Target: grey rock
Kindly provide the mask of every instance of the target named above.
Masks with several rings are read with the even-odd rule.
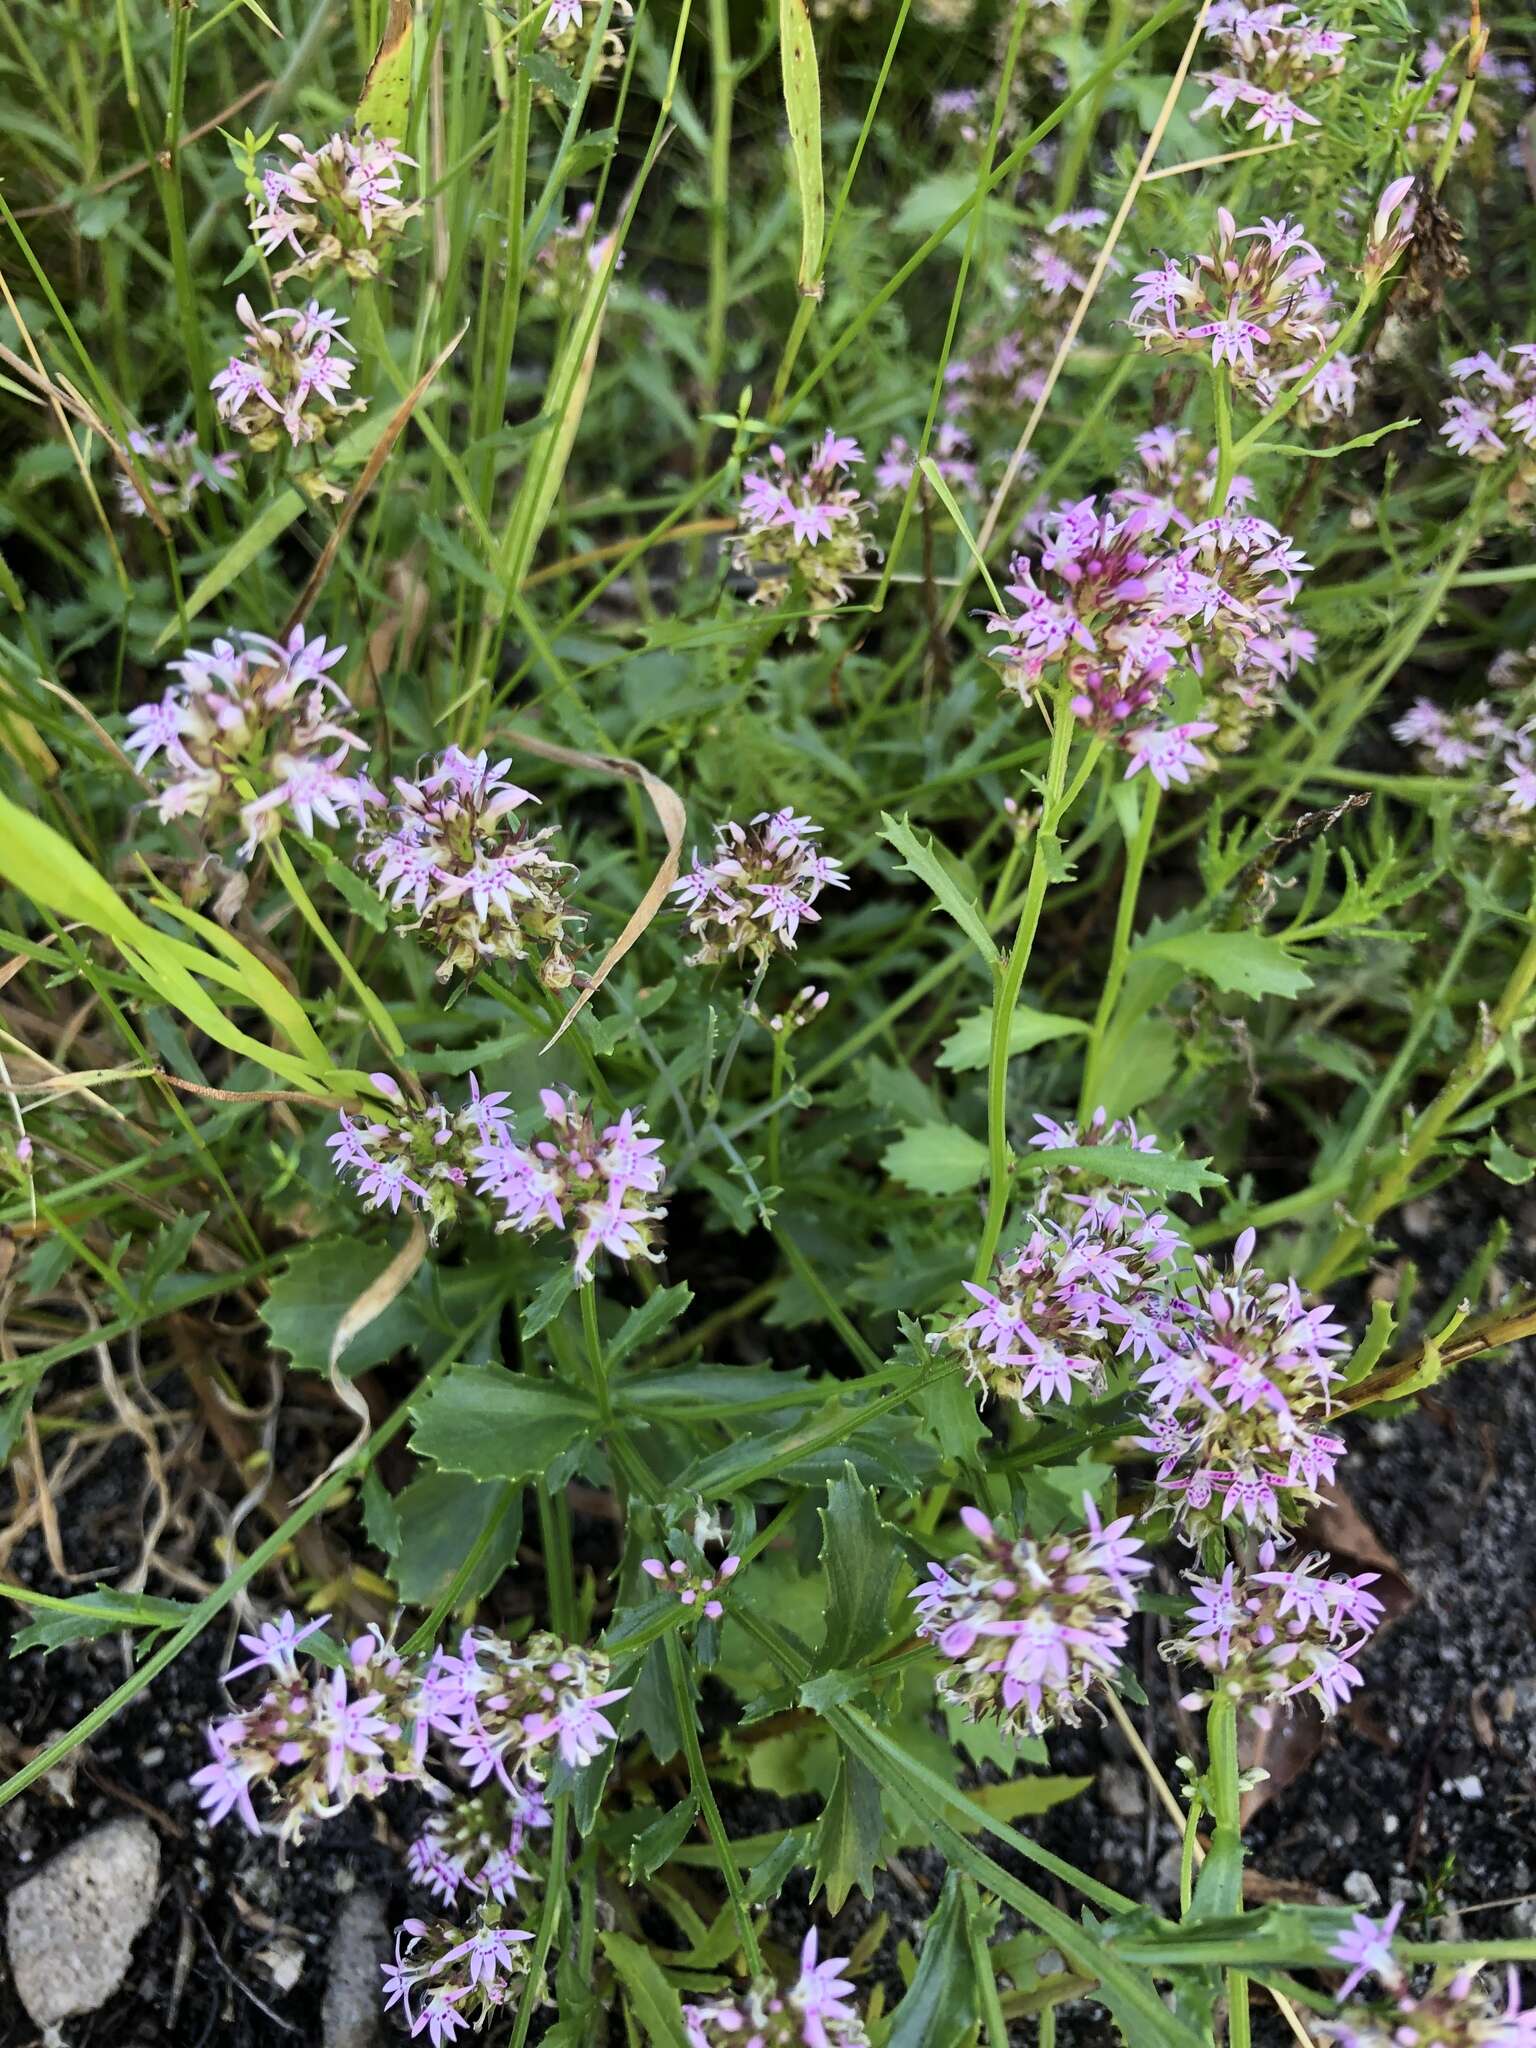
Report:
[[[64,2019],[97,2011],[120,1986],[130,1963],[132,1944],[154,1910],[160,1863],[158,1838],[145,1820],[134,1818],[111,1822],[85,1836],[12,1891],[7,1902],[6,1940],[17,1995],[35,2024],[47,2031]]]
[[[1100,1798],[1108,1810],[1118,1818],[1131,1819],[1144,1814],[1146,1801],[1144,1784],[1138,1772],[1129,1766],[1114,1761],[1101,1766],[1097,1774],[1097,1787]]]
[[[388,1958],[389,1940],[381,1896],[362,1889],[350,1895],[340,1909],[329,1952],[327,1984],[322,2007],[322,2048],[374,2048],[380,2037],[379,2021],[382,2010],[381,1962]]]

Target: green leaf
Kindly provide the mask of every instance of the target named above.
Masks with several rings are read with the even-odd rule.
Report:
[[[1517,1186],[1527,1184],[1536,1172],[1536,1159],[1516,1152],[1496,1130],[1491,1136],[1486,1162],[1490,1171],[1497,1177],[1509,1184]]]
[[[881,813],[881,836],[903,856],[904,869],[924,881],[946,912],[968,936],[989,968],[997,967],[999,956],[976,902],[966,894],[931,844],[920,839],[905,816],[900,821]]]
[[[411,86],[414,9],[411,0],[390,0],[389,13],[381,41],[365,78],[356,113],[356,127],[371,129],[376,135],[399,141],[406,137]]]
[[[605,1346],[605,1361],[610,1371],[636,1350],[648,1344],[686,1310],[693,1298],[692,1290],[685,1282],[659,1289],[645,1303],[630,1312],[616,1334]]]
[[[282,1270],[272,1278],[261,1312],[273,1345],[290,1356],[295,1368],[328,1371],[332,1343],[342,1318],[359,1296],[379,1279],[399,1251],[398,1243],[360,1241],[353,1235],[313,1240],[291,1254]],[[342,1355],[347,1376],[383,1362],[444,1332],[431,1314],[431,1272],[425,1267],[382,1313],[360,1330]]]
[[[276,498],[246,523],[219,561],[201,577],[187,598],[185,609],[188,619],[196,616],[246,571],[270,547],[306,509],[306,500],[293,487],[285,487]],[[156,642],[157,650],[179,631],[180,621],[173,618]]]
[[[813,1838],[810,1830],[788,1830],[779,1843],[747,1873],[744,1897],[749,1905],[761,1904],[776,1898],[789,1876],[805,1868],[808,1862]]]
[[[945,1041],[935,1063],[941,1068],[956,1072],[983,1069],[989,1062],[993,1011],[988,1007],[967,1016]],[[1018,1007],[1010,1020],[1008,1051],[1010,1058],[1044,1043],[1087,1032],[1088,1024],[1081,1019]]]
[[[995,1717],[977,1720],[955,1703],[939,1702],[947,1736],[952,1746],[979,1766],[993,1765],[1006,1777],[1011,1778],[1023,1762],[1047,1762],[1047,1752],[1043,1741],[1038,1738],[1014,1735],[1006,1731]]]
[[[306,850],[323,870],[328,880],[352,909],[374,930],[382,931],[390,927],[389,908],[375,888],[332,852],[330,848],[315,839]]]
[[[1140,1187],[1160,1193],[1184,1193],[1198,1195],[1207,1188],[1226,1185],[1225,1177],[1210,1170],[1208,1160],[1193,1160],[1155,1152],[1145,1152],[1123,1145],[1080,1145],[1029,1151],[1021,1164],[1078,1168],[1124,1188]]]
[[[635,1837],[628,1854],[629,1866],[634,1879],[644,1882],[669,1861],[686,1840],[697,1819],[698,1807],[696,1799],[690,1795],[677,1803]]]
[[[468,1482],[462,1475],[430,1470],[418,1476],[392,1502],[397,1520],[395,1539],[389,1547],[394,1585],[402,1601],[426,1607],[444,1592],[491,1520],[500,1513],[505,1494],[502,1482]],[[463,1593],[466,1600],[482,1597],[514,1562],[521,1533],[520,1501],[505,1516]]]
[[[48,1652],[82,1641],[89,1641],[133,1627],[156,1633],[181,1627],[192,1610],[189,1605],[98,1586],[88,1596],[49,1602],[36,1620],[13,1634],[9,1654],[14,1657],[36,1647]]]
[[[568,1260],[562,1260],[538,1288],[522,1312],[520,1328],[525,1340],[538,1334],[555,1321],[575,1290],[574,1270]]]
[[[66,923],[83,924],[111,941],[134,971],[170,1006],[217,1043],[252,1060],[308,1094],[356,1093],[366,1077],[336,1071],[292,995],[272,971],[232,935],[189,911],[180,912],[194,929],[219,932],[214,953],[157,929],[139,916],[99,871],[54,828],[0,795],[0,878]],[[294,1038],[296,1052],[277,1051],[233,1024],[202,983],[202,978],[237,993],[242,1003],[280,1022]]]
[[[756,1413],[776,1414],[826,1398],[835,1398],[841,1387],[835,1380],[808,1387],[804,1368],[699,1365],[628,1377],[616,1384],[611,1393],[616,1411],[649,1419],[697,1423]]]
[[[555,1460],[585,1440],[598,1418],[591,1399],[566,1386],[513,1373],[500,1366],[457,1366],[428,1394],[416,1412],[413,1448],[444,1471],[466,1473],[477,1479],[518,1482],[545,1477]]]
[[[887,1640],[889,1608],[904,1565],[894,1533],[881,1519],[874,1492],[861,1483],[850,1466],[827,1486],[827,1504],[819,1513],[822,1529],[821,1561],[827,1584],[826,1634],[816,1658],[816,1671],[827,1672],[855,1666]]]
[[[1340,444],[1328,445],[1291,444],[1263,441],[1253,444],[1248,453],[1276,452],[1318,460],[1333,459],[1374,445],[1386,436],[1420,425],[1418,418],[1405,418],[1383,425]]]
[[[1272,994],[1292,998],[1312,985],[1308,975],[1279,940],[1257,932],[1200,930],[1169,935],[1137,948],[1138,957],[1164,957],[1223,991],[1258,997]]]
[[[834,1722],[849,1749],[878,1769],[880,1781],[928,1822],[934,1843],[947,1857],[1045,1936],[1085,1975],[1099,1977],[1103,1998],[1115,2004],[1117,2015],[1133,2016],[1144,2039],[1182,2048],[1200,2048],[1200,2037],[1163,2005],[1156,1986],[1119,1957],[1112,1945],[1014,1876],[968,1841],[955,1822],[955,1804],[966,1799],[909,1755],[855,1707],[834,1709]],[[1006,1823],[993,1818],[989,1830],[1020,1853],[1039,1859],[1041,1852]]]
[[[971,171],[940,173],[913,186],[905,195],[891,222],[892,232],[927,237],[951,220],[961,208],[969,209],[975,198],[976,177]],[[956,222],[951,230],[957,241],[963,240],[963,223]]]
[[[924,1932],[917,1971],[898,2007],[884,2048],[935,2048],[964,2041],[979,2018],[978,1990],[967,1931],[966,1905],[960,1873],[951,1867],[946,1873],[940,1900]]]
[[[779,37],[784,98],[801,220],[801,252],[797,280],[800,295],[818,300],[823,295],[821,279],[825,229],[825,211],[821,132],[821,98],[818,62],[807,0],[779,0]]]
[[[987,1154],[984,1144],[953,1124],[931,1123],[903,1128],[900,1138],[883,1153],[881,1162],[885,1172],[920,1194],[943,1195],[960,1193],[976,1186],[986,1171]]]
[[[1040,1814],[1080,1796],[1093,1782],[1091,1777],[1057,1776],[1024,1774],[1000,1784],[989,1784],[968,1791],[966,1797],[990,1816],[1006,1821]]]
[[[880,1859],[885,1825],[878,1780],[865,1764],[845,1750],[842,1755],[837,1781],[816,1829],[812,1899],[825,1890],[829,1914],[838,1914],[854,1887],[872,1897],[874,1870]]]
[[[679,1996],[646,1946],[628,1936],[615,1932],[600,1935],[602,1950],[624,1988],[627,2006],[653,2048],[689,2048]]]
[[[998,612],[1005,611],[1004,601],[993,579],[983,554],[970,527],[938,465],[931,456],[923,455],[918,466],[930,488],[934,491],[958,530]]]
[[[575,105],[577,96],[577,82],[569,72],[534,48],[526,48],[519,55],[519,66],[525,68],[535,84],[546,90],[561,107],[568,110]]]

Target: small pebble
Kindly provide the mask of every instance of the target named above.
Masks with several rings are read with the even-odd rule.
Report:
[[[95,2012],[115,1993],[127,1972],[133,1943],[154,1910],[160,1863],[159,1841],[147,1821],[135,1818],[115,1821],[86,1835],[13,1890],[7,1902],[6,1941],[16,1993],[35,2025],[46,2030],[66,2018]]]
[[[1380,1892],[1369,1874],[1361,1870],[1355,1870],[1348,1873],[1342,1881],[1341,1888],[1346,1898],[1356,1905],[1370,1909],[1379,1907],[1381,1903]]]
[[[322,2010],[322,2048],[373,2048],[379,2037],[379,2019],[382,2009],[382,1979],[379,1965],[388,1955],[388,1935],[381,1897],[373,1892],[359,1889],[346,1898],[338,1914],[328,1960],[328,1975]]]

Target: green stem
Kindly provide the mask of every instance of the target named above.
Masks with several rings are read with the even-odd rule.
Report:
[[[700,1742],[694,1701],[687,1684],[687,1674],[681,1646],[675,1633],[665,1638],[665,1654],[693,1792],[720,1863],[721,1874],[753,1976],[763,1973],[763,1959],[732,1846],[713,1794]]]
[[[483,1528],[440,1599],[432,1608],[422,1623],[401,1648],[400,1656],[408,1658],[425,1650],[434,1643],[445,1620],[463,1601],[468,1588],[507,1516],[519,1498],[519,1489],[509,1484],[504,1484],[497,1502]]]
[[[1215,367],[1213,377],[1214,408],[1218,455],[1217,471],[1209,507],[1212,516],[1220,515],[1225,508],[1236,465],[1232,423],[1230,366],[1224,362]]]
[[[1324,1287],[1368,1240],[1370,1227],[1408,1196],[1415,1176],[1448,1125],[1504,1055],[1504,1037],[1518,1024],[1536,980],[1536,934],[1534,930],[1520,955],[1491,1016],[1480,1018],[1472,1039],[1439,1093],[1416,1121],[1394,1164],[1359,1208],[1359,1221],[1339,1236],[1308,1279],[1312,1287]]]
[[[766,1170],[769,1187],[781,1188],[781,1124],[783,1083],[789,1032],[786,1028],[772,1034],[771,1068],[768,1100],[774,1107],[768,1125]]]
[[[1236,1702],[1227,1694],[1219,1692],[1210,1705],[1207,1720],[1210,1789],[1214,1824],[1211,1851],[1196,1894],[1199,1914],[1224,1917],[1241,1913],[1241,1879],[1242,1855]],[[1229,2020],[1229,2048],[1247,2048],[1251,2037],[1248,1975],[1232,1968],[1227,1973]]]
[[[1056,827],[1065,809],[1062,794],[1074,720],[1070,704],[1071,685],[1065,683],[1058,692],[1041,814],[1034,839],[1028,883],[1011,953],[995,983],[987,1091],[989,1174],[988,1210],[972,1276],[978,1284],[988,1276],[1001,1234],[1007,1209],[1011,1168],[1006,1115],[1007,1076],[1011,1027],[1050,880],[1051,856],[1057,850]]]
[[[1129,842],[1108,967],[1102,987],[1085,1058],[1079,1103],[1079,1121],[1085,1120],[1099,1104],[1099,1079],[1107,1037],[1127,971],[1139,893],[1154,833],[1161,791],[1148,775],[1142,788],[1136,832]]]
[[[606,1361],[597,1316],[595,1281],[588,1281],[579,1289],[582,1326],[594,1391],[600,1418],[605,1430],[612,1425],[613,1415],[608,1386]]]
[[[210,394],[203,322],[200,317],[192,271],[181,176],[181,143],[188,65],[188,45],[193,9],[173,0],[170,80],[161,152],[155,171],[166,221],[182,341],[202,445],[206,449],[213,447],[213,412]]]
[[[570,1794],[558,1794],[553,1801],[553,1825],[544,1898],[526,1988],[519,2004],[517,2020],[508,2048],[523,2048],[534,2014],[543,2002],[545,1977],[558,1926],[566,1906],[565,1875],[568,1847]]]
[[[352,990],[381,1041],[396,1058],[403,1058],[406,1051],[404,1039],[385,1005],[354,967],[318,912],[280,840],[274,838],[267,847],[273,866],[286,891],[301,915]]]
[[[854,1356],[868,1373],[883,1371],[883,1362],[858,1332],[837,1302],[819,1273],[792,1238],[777,1224],[772,1226],[773,1239],[800,1279],[815,1297],[824,1313]]]
[[[712,120],[709,155],[708,243],[709,251],[705,335],[705,369],[701,413],[718,409],[726,339],[726,318],[729,301],[729,233],[733,104],[736,76],[730,45],[730,17],[728,0],[709,0],[709,37],[712,71]],[[711,430],[706,424],[699,429],[698,468],[702,472]]]

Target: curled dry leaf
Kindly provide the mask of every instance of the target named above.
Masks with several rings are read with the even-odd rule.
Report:
[[[388,1309],[409,1284],[424,1261],[427,1249],[427,1234],[421,1216],[413,1213],[409,1238],[384,1270],[354,1298],[337,1323],[330,1347],[328,1364],[330,1384],[341,1404],[358,1419],[358,1429],[351,1441],[337,1454],[297,1500],[302,1501],[356,1455],[372,1433],[372,1416],[362,1392],[340,1372],[341,1356],[360,1333]]]
[[[642,765],[625,757],[602,755],[569,748],[508,728],[499,737],[541,758],[614,778],[638,783],[644,789],[667,840],[667,852],[651,882],[624,927],[544,1048],[546,1052],[555,1044],[655,917],[678,873],[686,821],[686,806],[671,787]]]

